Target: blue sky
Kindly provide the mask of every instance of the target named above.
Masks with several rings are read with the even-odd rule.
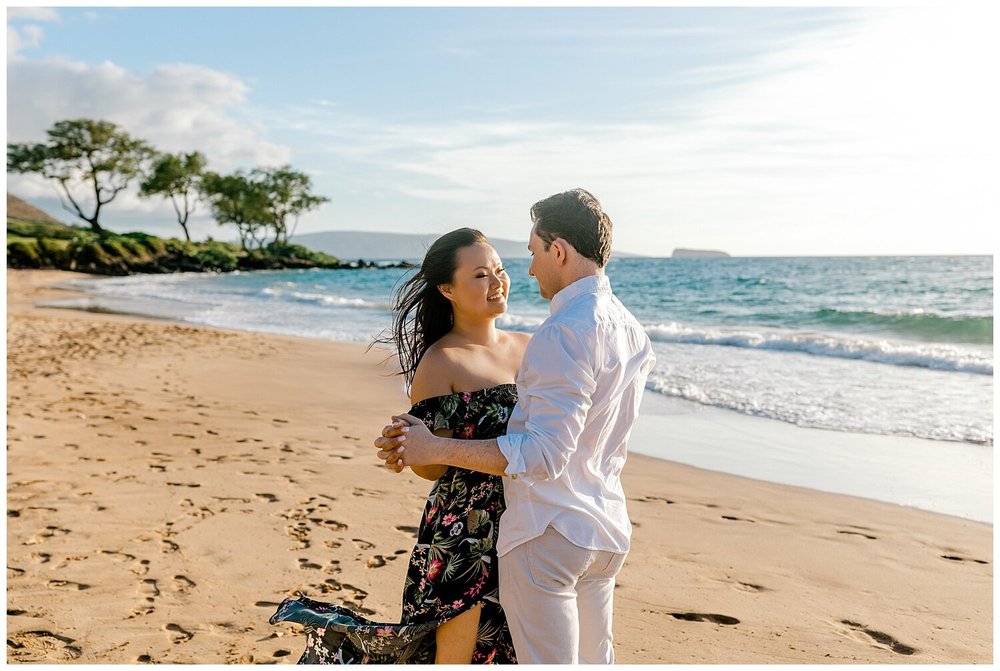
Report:
[[[112,8],[8,8],[7,129],[9,142],[41,141],[55,120],[80,117],[110,119],[165,151],[203,151],[216,171],[289,163],[312,176],[316,191],[332,201],[302,218],[297,231],[348,230],[442,232],[470,224],[497,238],[527,239],[529,205],[552,193],[581,185],[599,196],[616,225],[616,249],[666,256],[676,247],[714,248],[741,255],[993,253],[998,107],[990,83],[999,58],[994,18],[971,8],[513,8]],[[111,229],[179,234],[170,204],[125,194],[105,209]],[[68,221],[50,184],[32,177],[8,176],[8,189]],[[195,237],[227,238],[201,208],[192,226]]]

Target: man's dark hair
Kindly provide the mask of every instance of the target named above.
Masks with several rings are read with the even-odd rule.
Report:
[[[569,243],[583,256],[596,262],[600,268],[607,264],[611,252],[612,230],[612,223],[608,215],[604,212],[598,199],[586,190],[578,188],[548,197],[534,204],[530,211],[535,233],[543,240],[546,251],[556,238],[562,238]]]

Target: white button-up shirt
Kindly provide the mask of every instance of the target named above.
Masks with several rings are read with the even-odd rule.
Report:
[[[603,274],[583,278],[557,292],[550,303],[551,316],[539,327],[527,346],[517,380],[518,402],[509,421],[507,434],[496,439],[508,463],[504,488],[507,508],[501,519],[497,549],[499,556],[542,534],[549,525],[581,548],[623,553],[628,551],[631,528],[620,478],[627,454],[626,443],[636,419],[647,377],[655,362],[651,342],[640,324],[612,293],[609,280]]]

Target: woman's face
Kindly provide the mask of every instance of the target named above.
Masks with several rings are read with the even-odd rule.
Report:
[[[439,286],[442,292],[453,304],[455,310],[469,315],[498,316],[506,311],[510,280],[495,250],[487,243],[477,243],[459,249],[456,255],[456,267],[451,283]]]

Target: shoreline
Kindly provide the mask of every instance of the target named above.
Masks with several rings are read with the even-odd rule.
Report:
[[[391,474],[374,460],[371,433],[406,401],[397,379],[386,374],[381,355],[351,344],[225,330],[123,316],[32,307],[35,301],[68,294],[43,287],[59,274],[8,272],[8,535],[8,662],[97,663],[293,663],[305,642],[295,625],[269,626],[266,621],[282,598],[300,590],[314,598],[349,605],[381,622],[397,619],[407,557],[430,483],[409,473]],[[992,663],[992,525],[882,502],[739,477],[649,457],[634,451],[623,475],[633,527],[632,548],[616,588],[615,643],[618,663]]]
[[[993,524],[992,488],[993,459],[991,445],[882,434],[855,433],[801,426],[666,396],[647,389],[629,451],[662,460],[771,483],[788,485],[901,505]],[[53,290],[65,293],[45,310],[68,310],[155,320],[240,333],[275,334],[190,323],[170,313],[169,305],[160,305],[161,315],[128,310],[126,297],[114,298],[115,307],[104,306],[88,291],[63,286]],[[754,455],[746,455],[730,446],[749,442],[755,446]],[[341,342],[305,336],[292,336],[320,342]],[[937,478],[941,470],[947,473],[947,478]],[[76,295],[78,299],[66,298],[66,293]],[[98,280],[104,276],[84,276]],[[149,302],[135,301],[141,307]]]

